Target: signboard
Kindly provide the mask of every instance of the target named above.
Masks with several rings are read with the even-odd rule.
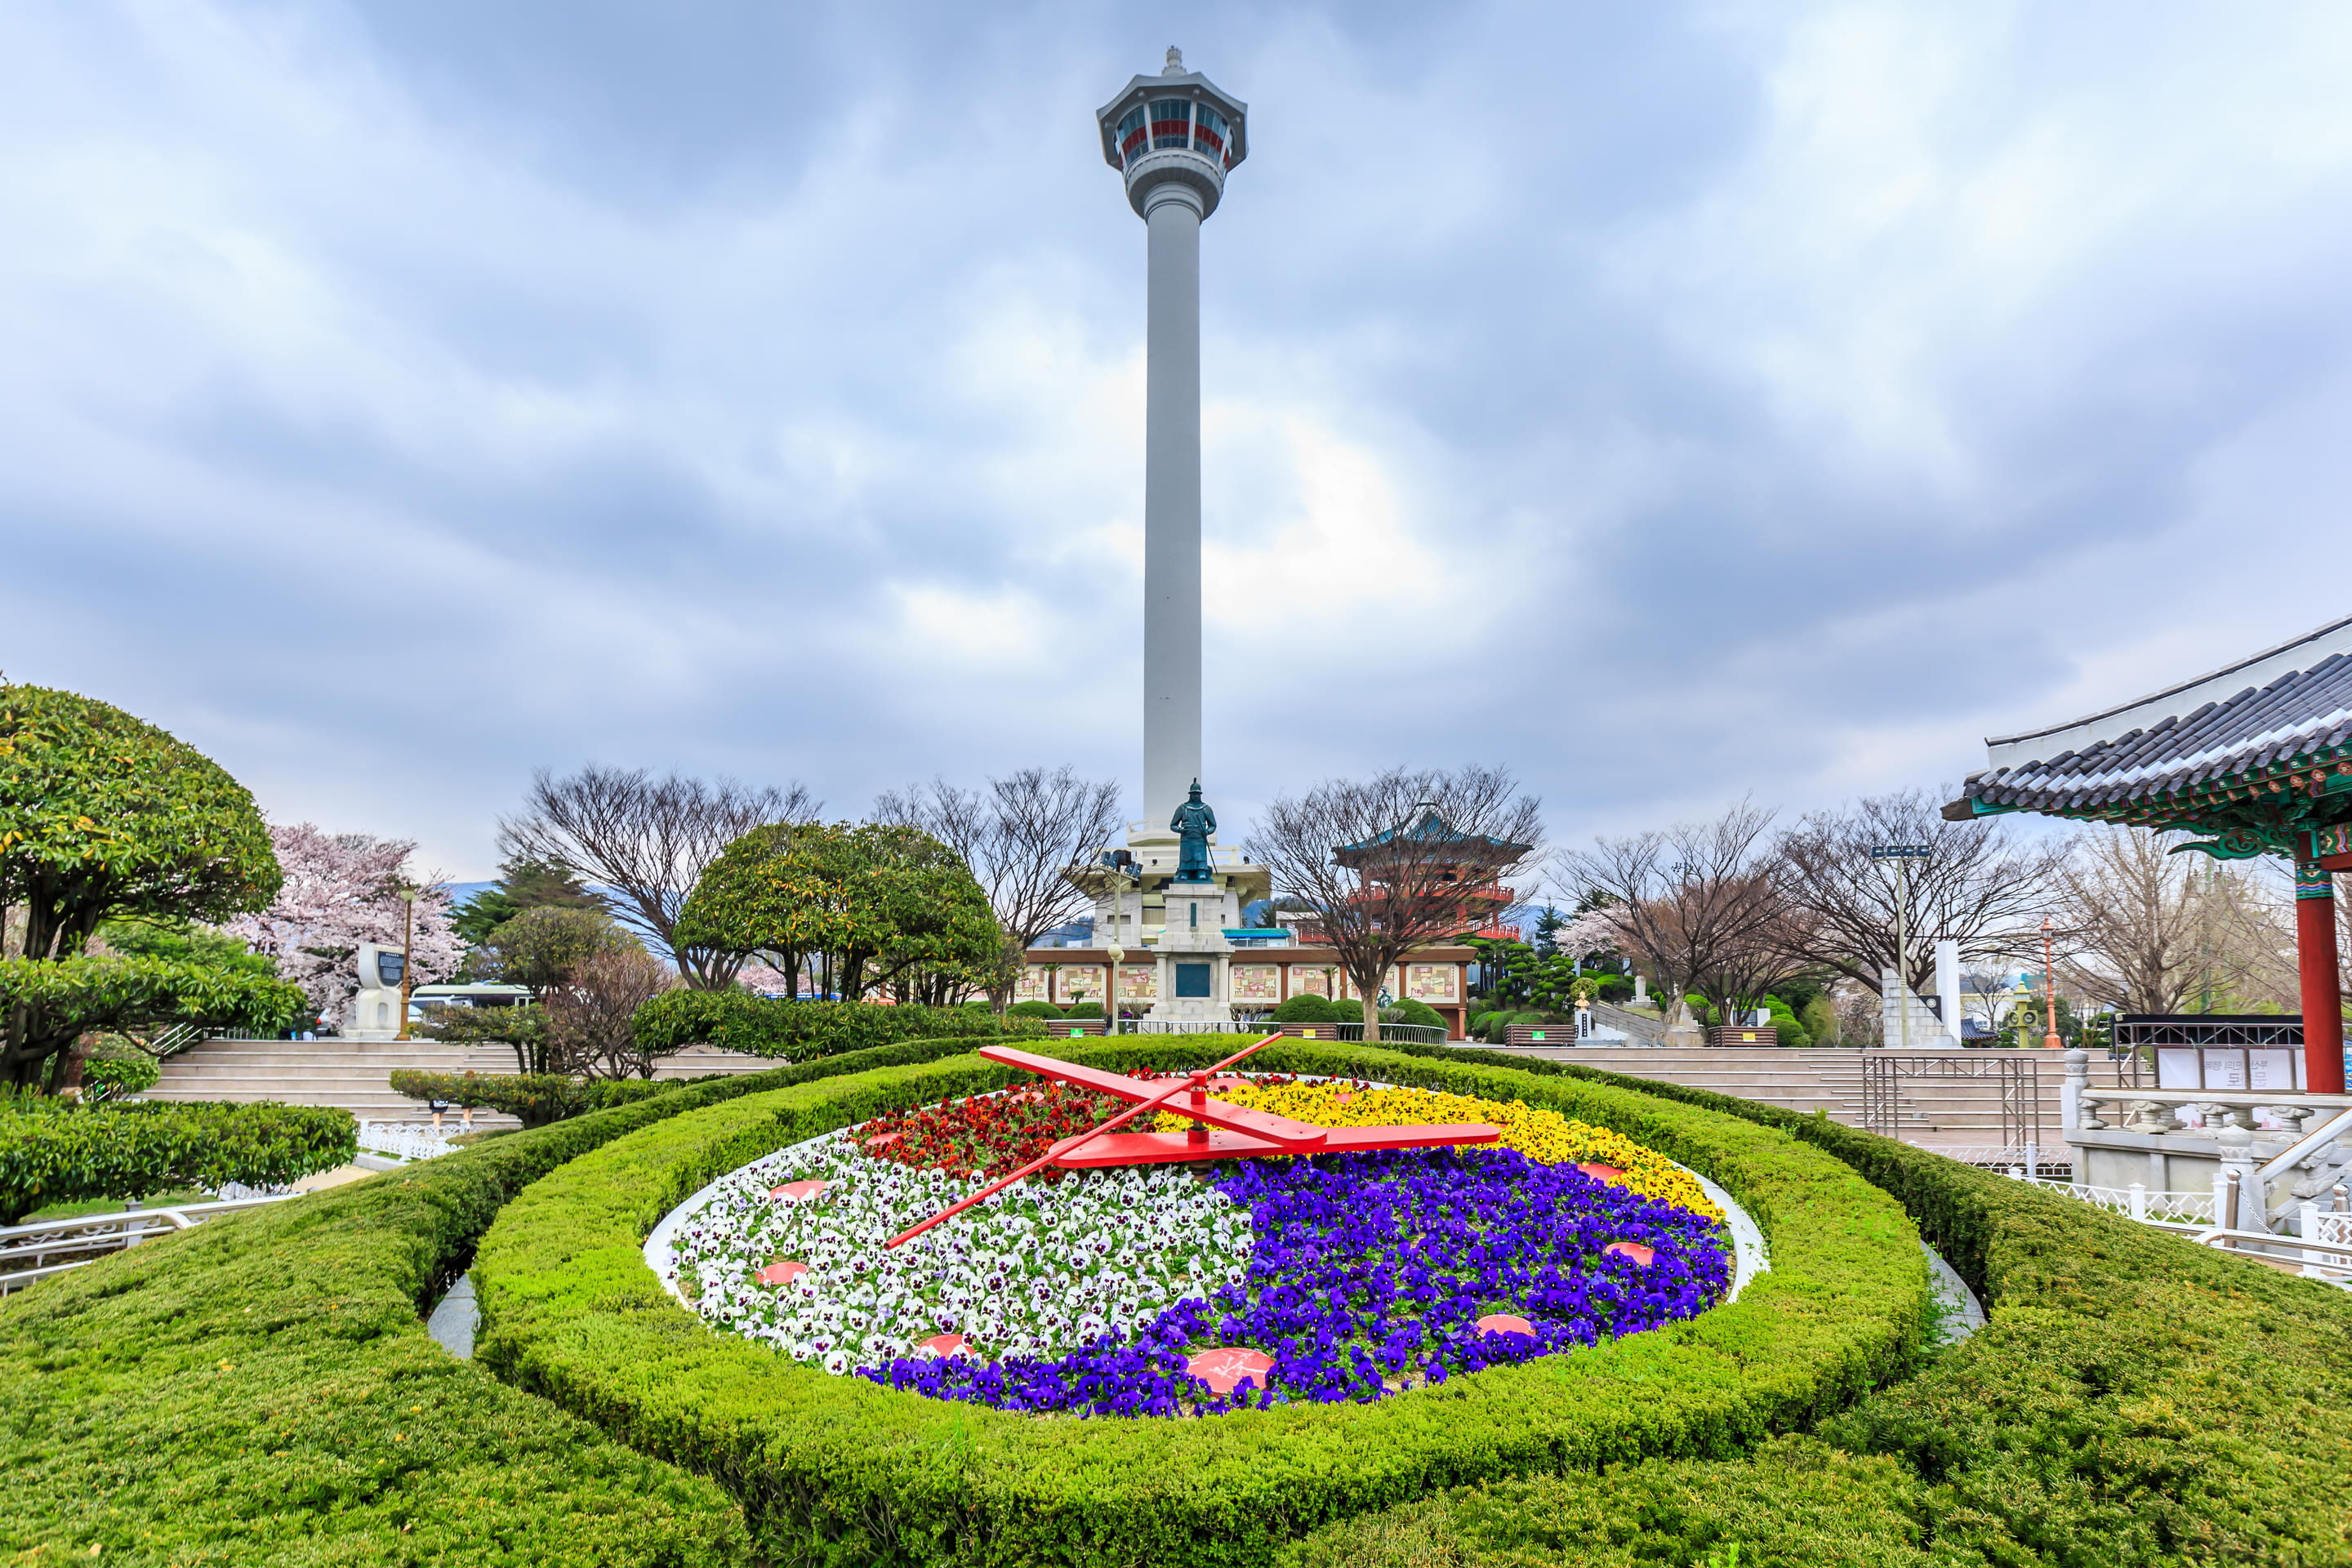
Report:
[[[1233,1001],[1239,1003],[1274,1003],[1279,1001],[1279,966],[1268,964],[1233,964],[1228,973]]]
[[[1056,1000],[1066,1005],[1089,1001],[1099,1004],[1105,1000],[1105,985],[1104,970],[1098,965],[1064,965],[1055,977]]]
[[[1322,968],[1293,963],[1290,967],[1291,994],[1315,994],[1328,997],[1332,994],[1326,973]]]
[[[1119,1001],[1124,1002],[1157,1002],[1157,963],[1121,965],[1119,976]]]
[[[2301,1052],[2281,1047],[2161,1047],[2155,1051],[2159,1090],[2218,1090],[2302,1092],[2304,1062]]]
[[[1045,970],[1041,965],[1029,965],[1024,968],[1014,987],[1014,1000],[1018,1002],[1048,1001],[1048,983]]]
[[[1873,859],[1925,859],[1932,857],[1932,846],[1923,844],[1887,844],[1873,846],[1870,852]]]
[[[1456,965],[1450,963],[1415,963],[1408,967],[1404,994],[1411,999],[1427,1004],[1449,1004],[1455,1001]]]

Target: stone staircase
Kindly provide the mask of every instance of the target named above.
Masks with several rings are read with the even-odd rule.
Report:
[[[341,1106],[362,1121],[413,1121],[429,1120],[429,1108],[391,1089],[388,1075],[400,1068],[437,1072],[514,1073],[515,1055],[504,1047],[469,1047],[430,1041],[275,1040],[222,1038],[206,1040],[164,1061],[158,1083],[142,1097],[150,1100],[277,1101],[292,1104]],[[759,1071],[782,1065],[777,1060],[694,1047],[656,1064],[656,1079],[698,1077],[708,1073]],[[516,1126],[513,1118],[485,1110],[473,1117],[478,1131]]]
[[[1841,1123],[1859,1127],[1864,1123],[1863,1050],[1730,1049],[1626,1046],[1621,1047],[1525,1047],[1513,1052],[1720,1093],[1806,1113],[1821,1110]],[[1994,1147],[2003,1142],[1998,1083],[1992,1079],[1902,1079],[1897,1099],[1897,1138],[1924,1147]],[[2062,1143],[2059,1107],[2064,1064],[2060,1053],[2035,1053],[2043,1141],[2055,1148]],[[1909,1053],[1982,1059],[1990,1053],[1979,1050]]]

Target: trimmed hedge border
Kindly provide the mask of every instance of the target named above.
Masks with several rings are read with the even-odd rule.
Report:
[[[1621,1131],[1715,1178],[1737,1195],[1770,1237],[1774,1265],[1731,1306],[1622,1341],[1465,1377],[1367,1405],[1306,1405],[1174,1422],[1044,1418],[941,1402],[804,1368],[709,1328],[671,1300],[642,1262],[641,1241],[664,1213],[715,1176],[780,1147],[898,1106],[995,1088],[1027,1077],[966,1057],[748,1097],[618,1139],[522,1193],[485,1236],[474,1271],[484,1316],[477,1355],[504,1376],[593,1421],[634,1447],[716,1477],[740,1498],[761,1553],[793,1563],[1268,1563],[1317,1525],[1473,1479],[1601,1466],[1655,1455],[1730,1458],[1777,1432],[1810,1424],[1906,1369],[1920,1331],[1928,1289],[1913,1228],[1893,1200],[1780,1131],[1617,1089],[1363,1048],[1276,1046],[1256,1059],[1267,1070],[1364,1074],[1396,1082],[1526,1099]],[[1196,1066],[1231,1046],[1230,1037],[1067,1050],[1069,1058],[1120,1068]]]
[[[677,1568],[744,1563],[749,1550],[739,1509],[717,1485],[640,1455],[445,1352],[425,1335],[419,1315],[461,1271],[495,1212],[526,1184],[608,1141],[676,1114],[793,1083],[968,1051],[967,1040],[912,1043],[696,1086],[531,1131],[500,1134],[450,1155],[266,1208],[219,1217],[0,1300],[0,1473],[7,1477],[0,1552],[9,1561],[82,1559],[174,1564],[635,1564]]]
[[[973,1042],[1044,1037],[1044,1025],[1035,1018],[1015,1017],[1001,1020],[985,1008],[897,1005],[866,1002],[805,1002],[758,996],[738,988],[715,991],[683,989],[666,992],[643,1004],[632,1019],[633,1036],[642,1048],[660,1055],[698,1044],[758,1056],[810,1059],[908,1040],[961,1037]]]
[[[339,1108],[264,1102],[156,1102],[82,1106],[44,1098],[0,1098],[0,1225],[13,1225],[42,1208],[94,1198],[137,1199],[185,1187],[214,1189],[231,1182],[258,1186],[284,1184],[346,1163],[356,1152],[357,1123]]]
[[[2052,1193],[1828,1121],[1695,1089],[1486,1051],[1456,1051],[1448,1060],[1622,1085],[1780,1129],[1834,1156],[1898,1199],[1990,1308],[1990,1323],[1906,1382],[1878,1390],[1804,1436],[1778,1436],[1739,1460],[1692,1464],[1663,1461],[1465,1488],[1333,1526],[1307,1542],[1300,1560],[1315,1568],[1522,1568],[1570,1563],[1609,1568],[1725,1562],[1736,1542],[1741,1568],[1862,1562],[1895,1568],[1958,1564],[2352,1563],[2352,1521],[2344,1489],[2352,1470],[2352,1296],[2223,1256]]]

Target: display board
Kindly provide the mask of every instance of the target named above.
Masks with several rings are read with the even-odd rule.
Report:
[[[2158,1089],[2168,1090],[2265,1091],[2299,1092],[2305,1087],[2302,1053],[2290,1048],[2229,1047],[2159,1047],[2155,1050]]]
[[[1064,965],[1055,978],[1055,1001],[1063,1005],[1087,1001],[1100,1005],[1105,999],[1105,969],[1098,964]]]
[[[1231,1000],[1237,1003],[1255,1003],[1275,1004],[1281,1000],[1279,966],[1273,964],[1236,964],[1230,967]]]
[[[1410,999],[1428,1004],[1449,1004],[1457,1001],[1456,983],[1458,973],[1457,966],[1451,963],[1416,963],[1408,966],[1404,995]]]

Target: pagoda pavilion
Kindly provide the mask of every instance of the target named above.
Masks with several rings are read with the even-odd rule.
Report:
[[[2305,1089],[2317,1094],[2344,1092],[2342,992],[2331,874],[2352,868],[2352,616],[2204,676],[2064,725],[1989,741],[1989,768],[1969,779],[1963,795],[1943,808],[1948,820],[2020,810],[2199,837],[2176,847],[2228,860],[2278,855],[2294,864]]]
[[[1448,823],[1433,804],[1421,803],[1402,821],[1367,840],[1334,849],[1333,862],[1358,872],[1365,886],[1355,898],[1383,902],[1402,895],[1417,905],[1431,906],[1461,934],[1516,940],[1517,929],[1498,924],[1500,913],[1517,900],[1515,894],[1499,881],[1502,869],[1517,864],[1529,853],[1531,847],[1485,835],[1461,833]],[[1303,940],[1313,944],[1324,939],[1310,918],[1298,926]]]

